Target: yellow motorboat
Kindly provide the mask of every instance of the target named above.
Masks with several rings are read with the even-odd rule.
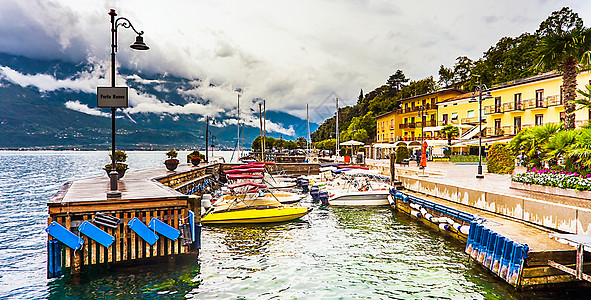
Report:
[[[294,205],[282,204],[274,197],[267,197],[265,193],[254,193],[243,193],[226,196],[220,199],[202,216],[201,224],[228,224],[251,223],[265,223],[289,221],[305,216],[311,209],[300,205]],[[264,185],[248,182],[244,182],[229,187],[232,189],[239,187],[256,187],[263,188]]]

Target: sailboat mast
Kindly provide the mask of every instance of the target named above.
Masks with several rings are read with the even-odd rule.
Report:
[[[335,146],[336,144],[335,156],[336,162],[338,162],[339,150],[339,128],[338,124],[339,116],[339,111],[338,98],[336,98],[336,121],[335,119],[336,124],[335,128],[336,134],[336,141]]]
[[[263,132],[265,139],[265,150],[266,148],[266,100],[263,100]],[[265,157],[263,161],[266,161],[266,157]]]
[[[306,111],[307,129],[307,152],[309,152],[310,148],[310,134],[309,117],[309,106],[307,102],[306,107]]]
[[[240,108],[239,104],[240,94],[238,94],[237,107],[237,144],[238,160],[240,157],[240,118]]]

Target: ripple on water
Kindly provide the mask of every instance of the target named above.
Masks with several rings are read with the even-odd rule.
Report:
[[[106,152],[24,152],[0,151],[0,274],[0,298],[29,299],[81,299],[85,298],[114,299],[126,298],[171,299],[340,299],[363,298],[374,299],[510,299],[546,297],[551,299],[580,298],[587,296],[584,292],[549,294],[520,294],[481,270],[469,265],[461,243],[441,236],[436,232],[386,208],[368,209],[349,209],[320,207],[316,204],[306,203],[315,209],[300,221],[266,225],[228,226],[203,227],[202,248],[198,259],[194,261],[105,270],[101,268],[92,268],[76,279],[67,277],[49,280],[45,279],[47,201],[67,180],[104,175],[102,168],[109,161]],[[162,167],[164,152],[130,152],[128,160],[131,169]]]

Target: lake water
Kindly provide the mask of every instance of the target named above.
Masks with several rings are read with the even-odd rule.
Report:
[[[470,263],[463,252],[464,244],[440,234],[411,220],[406,216],[386,208],[368,209],[346,209],[320,206],[309,202],[303,204],[314,208],[310,214],[298,221],[268,225],[203,227],[202,247],[198,260],[110,270],[98,268],[78,278],[46,279],[46,252],[47,200],[68,180],[93,176],[105,176],[102,167],[109,162],[108,152],[41,151],[33,152],[0,151],[0,299],[84,299],[89,298],[112,299],[295,299],[566,299],[581,299],[587,296],[582,290],[559,290],[540,292],[517,292],[485,270]],[[131,170],[164,166],[165,152],[140,152],[128,151],[128,162]],[[229,157],[232,152],[217,152],[213,155]],[[187,152],[180,152],[179,157],[183,160]]]

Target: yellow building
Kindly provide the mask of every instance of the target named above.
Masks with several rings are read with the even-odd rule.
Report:
[[[442,90],[399,100],[400,104],[400,109],[382,114],[376,117],[377,132],[376,139],[377,143],[392,143],[396,141],[403,140],[408,141],[421,140],[423,131],[426,139],[434,137],[434,131],[428,131],[429,128],[437,126],[438,113],[437,112],[437,103],[442,102],[450,98],[463,94],[463,91],[456,89],[445,89]]]
[[[490,90],[493,98],[482,102],[487,125],[486,136],[512,136],[529,127],[539,126],[550,123],[560,123],[564,117],[564,108],[562,100],[562,76],[555,72],[550,72],[493,86]],[[580,127],[588,122],[591,112],[587,109],[578,109],[575,114],[575,126]],[[582,72],[577,75],[577,89],[584,89],[585,85],[591,83],[591,72]],[[577,94],[577,98],[582,97]]]
[[[383,155],[392,152],[398,141],[420,141],[423,131],[425,139],[445,139],[439,133],[443,126],[450,124],[457,126],[460,130],[460,136],[456,138],[466,141],[453,146],[455,147],[466,147],[473,144],[468,140],[478,137],[479,127],[478,111],[479,111],[478,95],[471,92],[465,93],[456,89],[448,89],[400,100],[401,108],[395,111],[382,114],[376,117],[377,127],[377,146],[384,148]],[[483,100],[481,107],[482,130],[487,143],[510,138],[526,128],[552,123],[560,123],[564,117],[564,107],[562,101],[562,76],[556,72],[550,72],[526,78],[519,79],[495,85],[488,90],[493,98]],[[591,118],[591,109],[581,108],[575,112],[575,124],[577,128],[587,124]],[[585,89],[585,85],[591,84],[591,72],[587,71],[577,74],[577,89]],[[582,97],[577,94],[577,98]]]

